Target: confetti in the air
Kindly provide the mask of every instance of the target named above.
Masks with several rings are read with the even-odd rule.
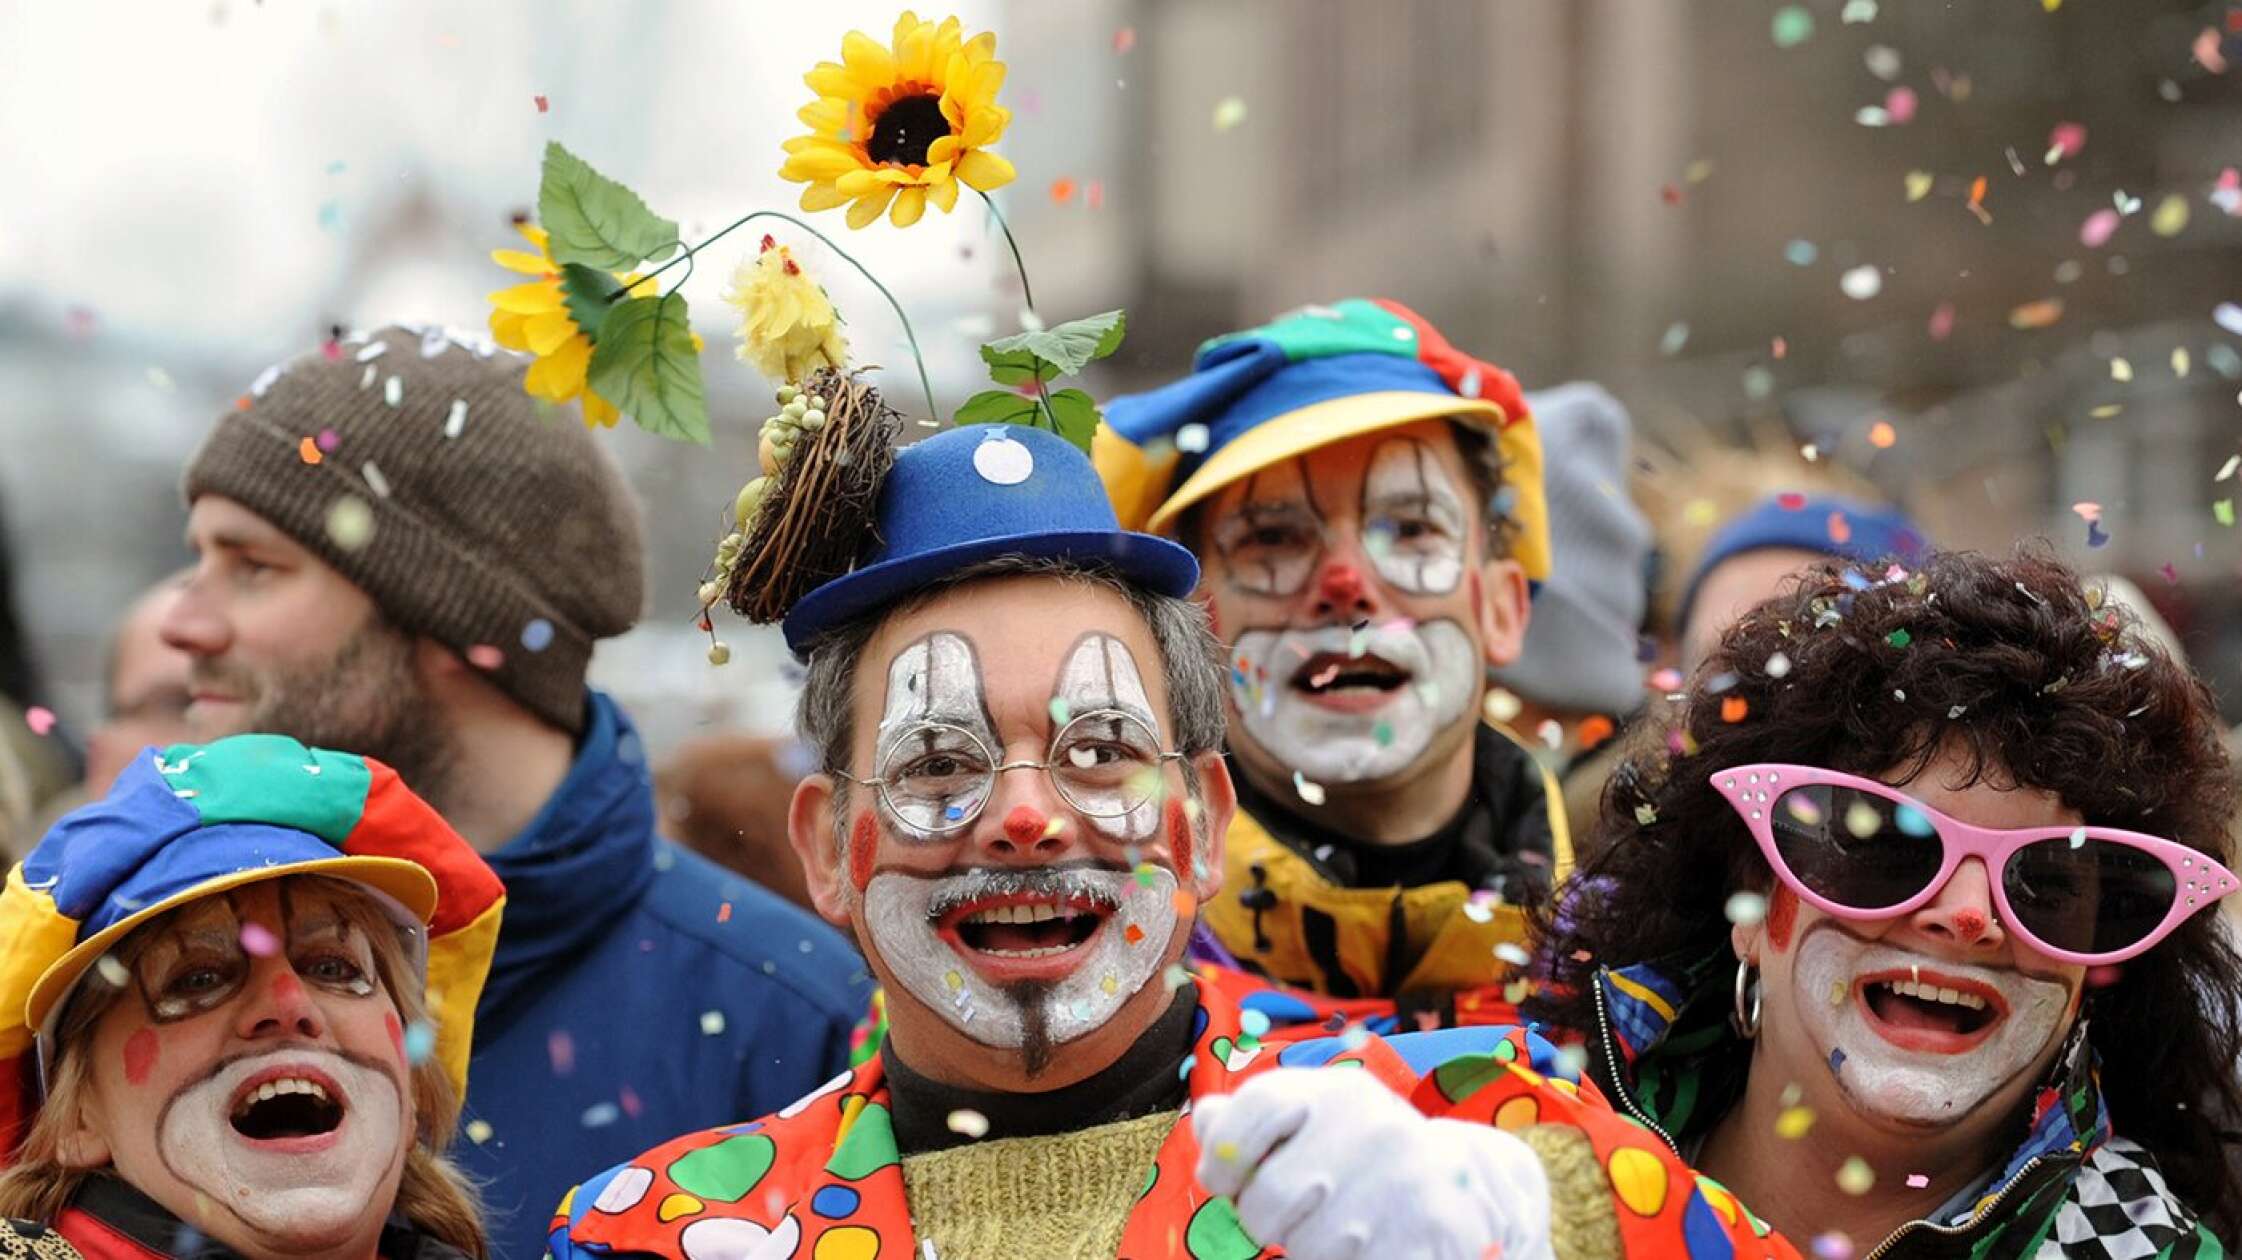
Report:
[[[1814,15],[1802,5],[1788,5],[1776,11],[1771,20],[1771,34],[1773,41],[1778,48],[1789,49],[1802,45],[1812,37],[1815,27]]]
[[[1765,919],[1768,903],[1763,895],[1749,891],[1738,891],[1727,899],[1724,908],[1724,914],[1728,921],[1739,926],[1749,926],[1759,924]]]
[[[53,711],[43,706],[33,705],[26,708],[24,712],[24,719],[27,726],[35,735],[45,736],[53,730],[58,720]]]
[[[1845,296],[1858,301],[1870,300],[1881,292],[1883,281],[1882,271],[1874,265],[1863,264],[1848,270],[1840,278],[1840,287]]]
[[[946,1118],[946,1126],[950,1131],[972,1139],[980,1139],[989,1131],[989,1121],[982,1113],[968,1108],[961,1108],[950,1111]]]
[[[1215,132],[1227,132],[1243,124],[1247,117],[1247,104],[1242,98],[1233,96],[1224,98],[1213,108],[1212,123]]]
[[[244,951],[254,957],[272,957],[280,951],[280,941],[269,929],[255,922],[247,922],[241,925],[239,936]]]
[[[1875,1185],[1875,1174],[1864,1159],[1856,1155],[1849,1156],[1836,1175],[1838,1187],[1849,1195],[1858,1196],[1868,1193]]]
[[[1292,783],[1297,794],[1306,803],[1313,806],[1321,806],[1327,797],[1323,786],[1308,779],[1300,772],[1296,770],[1292,776]]]
[[[703,1034],[709,1036],[721,1035],[725,1031],[727,1023],[724,1011],[712,1009],[702,1013],[699,1019],[699,1026]]]

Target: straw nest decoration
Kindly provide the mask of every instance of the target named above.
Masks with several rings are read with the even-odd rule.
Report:
[[[902,418],[871,385],[828,367],[813,374],[801,388],[828,399],[826,424],[817,432],[803,434],[800,447],[770,479],[731,572],[723,598],[733,611],[756,624],[778,624],[798,600],[811,590],[849,571],[874,541],[877,497],[893,461]]]

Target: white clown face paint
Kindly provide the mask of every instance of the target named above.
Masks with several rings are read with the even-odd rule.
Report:
[[[1481,653],[1469,634],[1454,620],[1444,619],[1414,624],[1395,620],[1368,628],[1360,639],[1346,626],[1247,631],[1236,640],[1230,679],[1232,699],[1244,732],[1271,757],[1318,783],[1372,783],[1402,773],[1423,756],[1440,733],[1471,718]],[[1369,682],[1348,686],[1359,672]]]
[[[1398,590],[1413,594],[1440,595],[1455,590],[1462,576],[1466,554],[1467,514],[1462,497],[1428,443],[1418,438],[1395,438],[1376,446],[1364,477],[1360,518],[1364,545],[1379,576]]]
[[[1067,716],[1050,752],[1054,773],[1070,782],[1070,797],[1088,824],[1117,841],[1140,843],[1153,837],[1160,826],[1161,794],[1153,789],[1159,780],[1160,726],[1131,650],[1119,639],[1102,631],[1084,635],[1066,657],[1053,693],[1053,711]],[[1113,719],[1086,716],[1100,713],[1122,715]]]
[[[1944,1126],[1958,1123],[2003,1088],[2047,1062],[2066,1030],[2071,993],[2069,984],[2008,969],[1952,962],[1851,935],[1827,919],[1808,924],[1799,937],[1789,1000],[1812,1048],[1826,1062],[1841,1053],[1834,1072],[1840,1087],[1857,1108],[1869,1116],[1913,1125]],[[1950,1052],[1898,1044],[1888,1026],[1867,1007],[1869,985],[1889,981],[1954,990],[1981,1000],[1999,1016],[1979,1040]]]
[[[291,1047],[234,1062],[175,1096],[164,1114],[157,1140],[163,1159],[183,1184],[229,1209],[259,1235],[274,1239],[323,1239],[346,1233],[359,1223],[401,1167],[405,1151],[405,1107],[397,1084],[387,1072],[364,1066],[337,1053]],[[236,1098],[254,1083],[274,1077],[315,1081],[344,1107],[341,1125],[320,1137],[251,1141],[236,1130],[231,1120]]]
[[[929,878],[891,870],[873,876],[863,906],[868,931],[880,947],[881,961],[910,995],[972,1040],[998,1049],[1017,1050],[1037,1039],[1049,1046],[1066,1043],[1102,1027],[1161,970],[1185,925],[1173,910],[1176,876],[1163,867],[1147,865],[1139,873],[1074,867],[979,869]],[[1035,979],[1011,979],[1005,967],[962,945],[959,922],[997,907],[1023,905],[1023,899],[1063,905],[1103,916],[1093,935],[1054,959],[1036,959]],[[1133,944],[1128,938],[1132,927],[1142,934]]]
[[[877,728],[874,763],[881,777],[905,780],[911,788],[894,785],[882,797],[887,816],[903,839],[927,841],[944,837],[981,806],[980,781],[972,772],[989,765],[1001,746],[985,703],[978,662],[970,641],[955,633],[937,632],[908,645],[890,663],[884,709]]]

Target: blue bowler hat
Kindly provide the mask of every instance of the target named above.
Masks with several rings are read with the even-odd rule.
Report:
[[[1058,435],[1033,427],[967,424],[900,449],[879,493],[874,549],[857,568],[808,592],[783,619],[788,647],[800,658],[818,635],[974,564],[1002,556],[1068,559],[1106,564],[1134,583],[1161,594],[1182,597],[1194,590],[1200,572],[1192,552],[1167,539],[1123,530],[1090,458]]]

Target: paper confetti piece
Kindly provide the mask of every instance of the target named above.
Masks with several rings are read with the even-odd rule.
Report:
[[[1919,103],[1917,93],[1911,88],[1903,85],[1892,88],[1887,94],[1884,105],[1884,109],[1890,121],[1896,125],[1904,125],[1911,122],[1917,111]]]
[[[2134,378],[2134,372],[2129,360],[2123,357],[2115,357],[2110,362],[2110,374],[2113,380],[2121,382],[2131,382]]]
[[[1883,281],[1882,271],[1874,265],[1863,264],[1848,270],[1840,277],[1840,289],[1846,296],[1860,302],[1872,299],[1880,293]]]
[[[313,437],[307,435],[301,439],[298,449],[299,458],[306,464],[315,466],[323,462],[324,457]]]
[[[1584,750],[1596,748],[1615,734],[1616,727],[1611,719],[1603,715],[1590,715],[1579,722],[1575,729],[1575,738],[1580,748]]]
[[[400,376],[392,375],[384,381],[384,399],[386,404],[393,408],[401,406],[403,390],[403,383]]]
[[[1905,1179],[1905,1183],[1909,1189],[1921,1189],[1928,1187],[1929,1181],[1927,1174],[1919,1173],[1909,1173]]]
[[[2017,330],[2032,330],[2048,327],[2060,321],[2064,311],[2064,304],[2062,298],[2049,298],[2022,304],[2012,309],[2009,316],[2009,324]]]
[[[478,1146],[486,1143],[494,1134],[493,1127],[485,1120],[479,1118],[468,1121],[464,1128],[465,1135]]]
[[[1797,47],[1808,41],[1814,33],[1815,23],[1812,13],[1802,5],[1788,5],[1776,11],[1771,20],[1771,36],[1777,48],[1788,49]]]
[[[280,941],[270,930],[255,922],[248,922],[241,925],[239,936],[242,947],[250,956],[262,958],[274,956],[280,949]]]
[[[403,1048],[408,1062],[416,1065],[426,1060],[434,1051],[436,1043],[435,1029],[428,1022],[417,1020],[407,1026],[403,1038]]]
[[[1690,325],[1686,322],[1676,322],[1668,326],[1661,338],[1660,351],[1662,355],[1671,356],[1678,354],[1687,344],[1690,334]]]
[[[2089,248],[2099,248],[2106,244],[2119,226],[2121,217],[2115,209],[2104,208],[2091,213],[2082,224],[2079,236],[2080,243]]]
[[[1063,176],[1053,180],[1049,188],[1049,196],[1054,205],[1065,205],[1072,201],[1078,188],[1078,183],[1072,178]]]
[[[1816,1260],[1853,1260],[1856,1248],[1849,1236],[1839,1231],[1828,1231],[1813,1237],[1810,1244],[1811,1253]]]
[[[503,662],[503,652],[497,647],[487,644],[477,644],[469,647],[464,655],[470,664],[487,671],[499,669]]]
[[[1724,907],[1724,914],[1728,921],[1739,926],[1750,926],[1763,922],[1767,909],[1767,900],[1763,895],[1749,891],[1738,891],[1727,898]]]
[[[1941,303],[1930,316],[1927,327],[1927,332],[1932,341],[1944,341],[1952,332],[1955,320],[1955,309],[1951,303]]]
[[[2187,347],[2175,347],[2170,356],[2170,365],[2176,377],[2184,378],[2188,376],[2191,368],[2191,360]]]
[[[1890,449],[1896,442],[1896,431],[1888,421],[1879,420],[1872,425],[1869,431],[1868,438],[1871,445],[1879,449]]]
[[[581,1126],[587,1128],[601,1128],[616,1122],[621,1117],[621,1109],[617,1104],[610,1102],[600,1102],[586,1109],[580,1117]]]
[[[1837,1184],[1842,1191],[1855,1197],[1868,1193],[1875,1185],[1875,1174],[1864,1159],[1856,1155],[1849,1156],[1836,1175]]]
[[[1775,1126],[1776,1136],[1788,1140],[1797,1140],[1804,1137],[1810,1130],[1815,1120],[1815,1113],[1809,1108],[1801,1106],[1790,1106],[1779,1113]]]
[[[2058,123],[2051,131],[2045,157],[2046,164],[2051,166],[2066,158],[2074,156],[2083,148],[2087,138],[2087,130],[2082,124],[2071,122]]]
[[[2178,236],[2187,226],[2190,216],[2190,207],[2186,198],[2178,194],[2170,194],[2163,198],[2151,215],[2150,226],[2153,233],[2163,239]]]
[[[1210,442],[1210,433],[1206,425],[1197,423],[1183,425],[1176,433],[1175,444],[1177,450],[1184,453],[1200,453],[1207,449]]]
[[[2213,321],[2221,328],[2237,336],[2242,336],[2242,306],[2232,301],[2219,303],[2214,309],[2212,315]]]
[[[532,100],[538,114],[545,114],[549,112],[549,99],[544,95],[535,95]]]
[[[1879,10],[1878,0],[1847,0],[1840,14],[1841,22],[1847,25],[1874,22]]]
[[[457,439],[463,430],[468,411],[468,402],[463,399],[454,399],[448,413],[443,432],[444,437],[448,439]]]
[[[1784,259],[1794,265],[1804,267],[1812,264],[1818,259],[1818,247],[1814,242],[1802,239],[1793,239],[1787,243],[1784,249]]]
[[[1485,715],[1494,722],[1507,724],[1522,711],[1523,703],[1519,697],[1505,689],[1497,687],[1488,689],[1483,704]]]
[[[1242,98],[1231,96],[1223,99],[1215,105],[1212,116],[1212,127],[1217,132],[1226,132],[1243,124],[1247,116],[1247,104]]]
[[[2232,527],[2235,522],[2235,512],[2232,498],[2223,498],[2213,502],[2212,507],[2214,517],[2218,524],[2225,527]]]
[[[1910,203],[1919,202],[1929,195],[1934,185],[1934,177],[1930,171],[1910,170],[1903,177],[1906,201]]]
[[[1506,941],[1494,946],[1493,953],[1496,958],[1513,966],[1522,967],[1530,963],[1531,957],[1522,947],[1513,942]]]
[[[1307,779],[1302,773],[1296,770],[1291,777],[1295,791],[1303,801],[1312,806],[1319,806],[1325,802],[1326,796],[1323,786]]]
[[[1721,701],[1720,714],[1722,722],[1732,724],[1744,720],[1750,708],[1745,698],[1738,696],[1728,696]]]
[[[331,541],[339,548],[347,552],[355,552],[364,548],[371,540],[375,531],[375,520],[371,506],[355,496],[345,495],[331,505],[325,517],[325,529]]]
[[[945,1124],[950,1131],[973,1139],[982,1138],[989,1130],[989,1121],[983,1114],[971,1109],[959,1108],[947,1113]]]
[[[521,643],[528,651],[541,652],[552,643],[555,633],[552,623],[545,618],[534,618],[525,625],[520,636]]]
[[[57,719],[53,711],[43,706],[33,705],[26,708],[24,712],[24,719],[27,726],[35,735],[46,736],[55,728]]]
[[[1778,679],[1786,676],[1791,671],[1792,662],[1785,653],[1778,651],[1770,655],[1763,668],[1769,677]]]
[[[1116,55],[1126,55],[1135,47],[1137,40],[1137,33],[1133,27],[1122,27],[1115,31],[1112,42],[1113,50]]]

